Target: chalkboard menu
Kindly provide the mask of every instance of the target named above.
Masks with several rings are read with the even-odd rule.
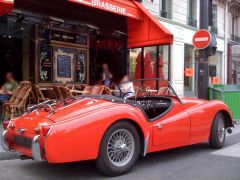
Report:
[[[52,66],[51,49],[52,49],[51,46],[45,44],[41,44],[39,48],[39,82],[51,82],[52,80]]]
[[[54,82],[61,83],[70,83],[74,82],[74,64],[75,50],[70,48],[54,48]]]
[[[75,74],[75,79],[77,83],[86,83],[87,81],[87,51],[81,50],[83,51],[79,51],[76,53]]]
[[[71,61],[71,56],[65,55],[57,55],[56,59],[57,61],[57,77],[66,78],[71,78],[71,65],[72,59]]]

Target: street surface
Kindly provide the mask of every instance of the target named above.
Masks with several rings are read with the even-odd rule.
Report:
[[[228,135],[225,148],[218,150],[214,150],[209,148],[207,143],[165,151],[157,153],[149,154],[144,158],[140,158],[135,168],[130,173],[120,177],[108,178],[100,173],[95,166],[94,162],[86,162],[63,164],[48,164],[45,162],[38,162],[30,160],[26,160],[22,161],[18,159],[14,159],[18,156],[14,153],[5,153],[0,150],[0,180],[53,180],[88,179],[108,179],[119,180],[123,179],[130,180],[143,180],[147,179],[156,180],[240,180],[240,124],[234,130],[233,135]]]

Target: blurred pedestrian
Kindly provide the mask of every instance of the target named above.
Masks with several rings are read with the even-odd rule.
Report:
[[[102,81],[103,85],[108,86],[110,86],[111,82],[111,80],[113,77],[113,76],[109,70],[108,64],[104,63],[102,66]]]
[[[1,88],[0,91],[0,102],[4,102],[8,101],[13,93],[13,91],[17,88],[18,84],[15,80],[14,78],[14,74],[12,72],[8,72],[7,74],[6,72],[6,80],[4,84]]]

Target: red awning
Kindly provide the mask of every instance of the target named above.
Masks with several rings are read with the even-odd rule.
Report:
[[[131,48],[145,46],[159,45],[168,44],[172,44],[173,42],[173,34],[168,31],[159,21],[158,19],[153,16],[150,12],[143,7],[141,3],[140,3],[133,0],[132,1],[136,6],[141,11],[143,16],[143,20],[139,21],[136,20],[131,18],[128,18],[127,22],[128,28],[128,47]]]
[[[142,6],[142,4],[134,0],[67,0],[69,1],[82,4],[91,7],[99,9],[117,14],[122,15],[127,17],[128,41],[128,47],[131,48],[145,46],[159,45],[168,44],[173,44],[173,35],[151,14]]]
[[[1,16],[10,12],[13,10],[14,0],[0,0],[0,16]]]

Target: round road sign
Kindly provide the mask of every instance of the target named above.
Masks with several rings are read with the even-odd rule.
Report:
[[[203,49],[207,48],[210,44],[211,40],[211,34],[208,30],[202,29],[198,31],[197,31],[193,37],[193,45],[198,49]]]

